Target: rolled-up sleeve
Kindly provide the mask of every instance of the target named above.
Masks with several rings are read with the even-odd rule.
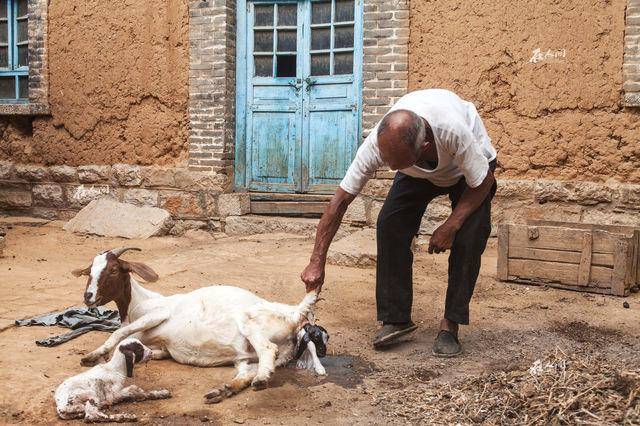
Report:
[[[377,129],[374,129],[359,148],[355,157],[339,186],[345,191],[350,194],[355,195],[359,194],[362,189],[370,178],[372,178],[376,170],[383,166],[376,144],[376,133]]]

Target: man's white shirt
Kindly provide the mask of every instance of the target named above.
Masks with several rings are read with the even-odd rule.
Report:
[[[400,171],[407,175],[428,180],[437,186],[444,187],[454,186],[463,175],[469,187],[474,188],[481,184],[489,171],[489,162],[496,158],[496,151],[492,144],[484,125],[473,103],[461,99],[453,92],[442,89],[428,89],[409,93],[398,100],[389,112],[400,109],[412,111],[427,121],[432,129],[438,156],[438,163],[436,169],[426,169],[414,165]],[[378,123],[373,129],[358,150],[355,158],[340,184],[341,189],[356,196],[377,170],[385,166],[380,155],[377,138]]]

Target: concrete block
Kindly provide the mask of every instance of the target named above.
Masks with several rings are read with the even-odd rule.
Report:
[[[110,180],[111,176],[111,167],[104,165],[87,165],[85,166],[79,166],[77,169],[79,181],[82,183],[93,183],[106,181]]]
[[[242,216],[250,213],[251,205],[249,193],[230,193],[228,194],[220,194],[218,197],[218,213],[220,217],[235,216]]]
[[[15,189],[4,189],[0,189],[0,208],[15,208],[30,207],[32,204],[32,195],[30,191],[26,191]]]
[[[56,182],[66,183],[71,182],[78,182],[78,176],[77,169],[74,167],[63,165],[58,166],[53,166],[49,168],[50,175],[52,180]]]
[[[344,216],[343,221],[354,223],[363,223],[367,222],[367,201],[361,196],[357,196],[354,200],[349,206]]]
[[[67,201],[71,207],[83,207],[90,203],[91,201],[103,198],[107,198],[114,199],[116,195],[115,191],[112,190],[110,186],[103,184],[88,185],[82,184],[80,185],[70,185],[65,188]]]
[[[48,172],[47,168],[43,166],[31,165],[16,165],[16,176],[20,179],[25,180],[29,182],[37,182],[45,180],[48,176]]]
[[[174,176],[175,172],[173,169],[169,169],[157,167],[141,167],[140,170],[141,181],[141,185],[147,187],[175,187],[175,178]]]
[[[63,193],[63,190],[61,186],[57,184],[38,184],[33,186],[32,191],[33,206],[58,207],[64,207],[66,204]]]
[[[134,188],[125,191],[123,197],[123,202],[135,205],[142,206],[150,206],[154,207],[158,205],[159,196],[157,192],[145,189]]]
[[[355,267],[366,268],[375,266],[377,257],[376,229],[366,228],[345,237],[333,243],[329,250],[327,260],[330,264]]]
[[[193,219],[198,218],[205,218],[206,216],[200,197],[198,193],[174,191],[162,191],[160,194],[159,206],[164,209],[170,212],[174,218],[189,218]]]
[[[140,175],[140,171],[139,167],[135,165],[123,164],[114,164],[112,168],[113,175],[119,185],[126,186],[137,186],[141,184],[142,180]]]
[[[15,178],[15,164],[11,162],[7,161],[0,161],[0,180],[10,180]]]
[[[147,238],[153,236],[166,234],[171,225],[171,214],[165,210],[153,207],[140,207],[107,199],[93,200],[63,227],[70,232],[85,234],[93,234],[112,237],[137,238]]]

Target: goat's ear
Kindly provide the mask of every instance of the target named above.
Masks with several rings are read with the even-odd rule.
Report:
[[[152,269],[148,266],[142,263],[129,261],[120,260],[119,262],[124,269],[129,272],[132,272],[144,280],[148,282],[154,282],[159,279],[158,274]]]
[[[133,368],[135,360],[135,355],[131,350],[127,348],[119,347],[119,350],[124,354],[126,363],[127,377],[131,378],[132,376],[133,378]]]
[[[90,275],[91,265],[83,269],[76,269],[70,272],[76,277],[79,277],[85,275],[87,276]]]

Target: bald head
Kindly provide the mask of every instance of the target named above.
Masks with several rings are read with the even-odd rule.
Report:
[[[398,170],[412,166],[416,163],[421,153],[425,143],[425,124],[422,118],[412,111],[400,109],[390,112],[383,118],[378,127],[377,134],[379,148],[383,161],[393,169]]]

